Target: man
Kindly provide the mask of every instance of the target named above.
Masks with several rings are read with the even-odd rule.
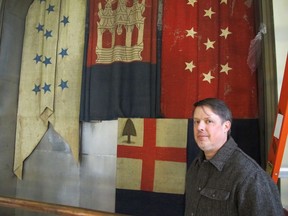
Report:
[[[241,215],[245,216],[249,215],[258,216],[282,216],[284,213],[280,198],[278,189],[268,174],[251,158],[240,149],[230,135],[230,131],[232,122],[232,116],[231,112],[224,102],[215,98],[207,98],[194,104],[195,109],[193,117],[194,123],[194,137],[198,147],[202,150],[192,163],[187,172],[186,183],[186,199],[185,216],[235,216]]]

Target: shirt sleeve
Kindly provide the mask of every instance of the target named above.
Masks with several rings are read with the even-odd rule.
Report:
[[[281,203],[279,192],[277,187],[270,177],[264,172],[259,171],[246,177],[244,181],[240,184],[238,189],[237,198],[238,212],[240,216],[248,216],[246,215],[255,216],[272,216],[270,215],[284,216],[284,211],[283,207]]]

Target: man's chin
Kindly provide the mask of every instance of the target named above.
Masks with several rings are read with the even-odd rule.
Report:
[[[201,140],[197,140],[198,147],[202,150],[204,151],[206,146],[207,146],[207,141]]]

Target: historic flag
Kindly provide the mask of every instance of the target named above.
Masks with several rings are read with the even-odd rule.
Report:
[[[144,212],[148,215],[155,215],[156,212],[160,212],[164,215],[179,215],[183,214],[183,197],[185,184],[186,164],[186,153],[187,139],[188,119],[153,119],[123,118],[118,120],[118,134],[116,186],[116,212],[136,215]]]
[[[89,31],[88,38],[86,69],[83,75],[81,105],[81,119],[85,121],[96,120],[105,120],[116,119],[119,117],[155,117],[157,84],[156,59],[156,35],[157,1],[151,0],[131,1],[133,0],[89,0]]]
[[[208,97],[216,97],[224,100],[232,110],[234,118],[258,118],[257,85],[257,79],[256,74],[251,71],[247,63],[250,41],[255,37],[254,9],[252,1],[210,0],[212,1],[182,0],[176,2],[173,0],[164,0],[163,7],[163,24],[161,78],[161,111],[164,118],[191,118],[193,103],[200,99]]]
[[[79,146],[79,121],[82,67],[83,63],[84,37],[85,26],[86,4],[86,0],[35,0],[31,6],[27,15],[23,49],[19,94],[17,121],[15,150],[14,169],[15,173],[20,179],[22,175],[23,161],[28,157],[39,142],[47,130],[49,122],[53,127],[63,138],[70,145],[73,156],[78,162]]]

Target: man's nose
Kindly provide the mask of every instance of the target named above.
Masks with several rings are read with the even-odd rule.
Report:
[[[197,125],[197,130],[202,131],[204,130],[205,126],[205,125],[204,121],[200,121]]]

